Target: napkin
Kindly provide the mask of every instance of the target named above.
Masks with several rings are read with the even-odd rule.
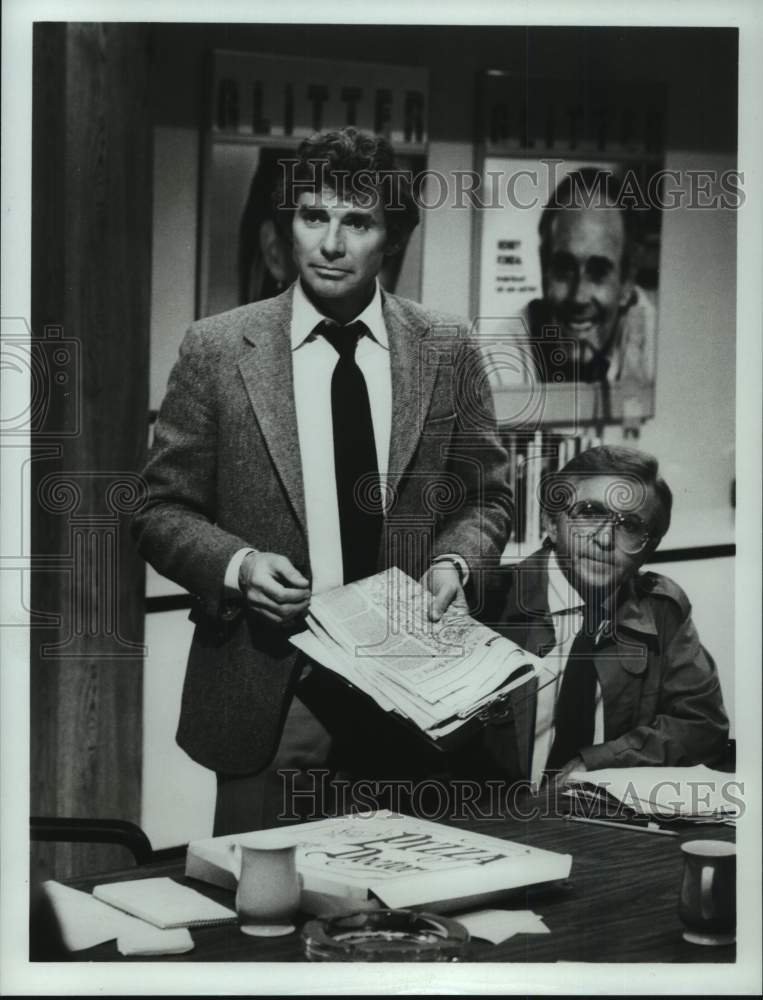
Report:
[[[161,930],[143,921],[130,916],[96,899],[88,893],[73,889],[50,879],[42,884],[58,920],[66,948],[71,951],[79,951],[116,938],[118,947],[122,954],[145,955],[175,954],[190,950],[194,945],[188,931]]]
[[[65,945],[69,951],[79,951],[116,938],[138,921],[95,899],[88,893],[73,889],[53,880],[49,880],[43,883],[43,888],[49,899],[59,923]]]
[[[457,921],[468,930],[471,936],[487,940],[494,944],[500,943],[519,933],[549,933],[549,929],[544,923],[542,917],[531,911],[485,909],[456,917]]]
[[[194,949],[194,943],[187,928],[182,928],[163,930],[154,927],[141,921],[136,921],[137,926],[120,935],[117,940],[117,948],[122,955],[129,956],[148,956],[180,954]]]

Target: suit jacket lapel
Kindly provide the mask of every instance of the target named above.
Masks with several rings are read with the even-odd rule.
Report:
[[[555,645],[555,633],[549,610],[548,597],[548,553],[541,549],[526,559],[521,568],[514,571],[514,581],[510,596],[510,603],[504,615],[510,638],[523,648],[536,655],[544,656]]]
[[[253,410],[272,460],[289,501],[302,527],[306,532],[306,519],[304,493],[295,404],[290,335],[291,310],[293,289],[262,304],[251,327],[243,336],[251,348],[245,352],[238,364]]]
[[[389,296],[383,295],[382,309],[390,346],[390,368],[392,392],[392,425],[388,472],[388,485],[393,491],[408,466],[418,444],[436,380],[438,366],[434,363],[427,363],[422,343],[427,333],[427,327],[418,326],[405,314],[397,301]]]

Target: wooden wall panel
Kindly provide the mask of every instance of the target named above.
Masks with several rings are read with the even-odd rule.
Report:
[[[128,518],[142,495],[138,473],[144,460],[147,436],[151,226],[151,123],[149,103],[150,34],[147,26],[110,24],[36,24],[34,39],[32,326],[45,402],[32,434],[32,548],[31,783],[31,814],[140,819],[140,798],[144,569],[129,537]],[[118,865],[125,859],[120,848],[37,845],[33,852],[42,874],[62,877]]]

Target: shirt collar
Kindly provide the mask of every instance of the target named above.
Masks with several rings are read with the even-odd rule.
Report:
[[[292,352],[303,345],[318,324],[328,319],[314,305],[306,296],[298,279],[295,284],[292,307],[291,334],[291,346]],[[372,299],[362,312],[353,321],[362,321],[366,326],[373,340],[385,350],[389,350],[388,336],[382,313],[382,298],[377,280]]]
[[[548,588],[547,592],[549,611],[552,615],[578,609],[583,608],[585,603],[571,583],[566,578],[559,565],[555,550],[550,550],[548,564]]]
[[[642,576],[638,575],[628,581],[617,596],[617,605],[614,617],[619,627],[625,627],[645,634],[657,635],[657,628],[650,602],[646,600],[643,591],[643,586],[638,586]],[[584,608],[584,602],[576,590],[564,575],[558,562],[555,551],[551,549],[548,560],[548,579],[547,596],[550,614],[554,615]]]

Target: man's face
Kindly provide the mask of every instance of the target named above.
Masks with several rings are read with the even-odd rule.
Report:
[[[549,235],[550,246],[543,276],[544,297],[550,305],[554,322],[560,326],[563,337],[586,343],[599,351],[609,347],[620,309],[626,305],[632,291],[632,283],[622,278],[622,261],[625,244],[625,231],[621,212],[616,209],[601,207],[561,210],[553,220]]]
[[[372,296],[375,278],[380,270],[387,251],[387,232],[382,206],[378,203],[366,206],[338,197],[335,192],[325,188],[320,192],[304,192],[300,194],[293,220],[293,255],[304,290],[326,314],[343,323],[353,319],[365,307]]]
[[[629,478],[612,475],[575,476],[570,482],[573,492],[569,507],[552,521],[547,519],[546,526],[548,536],[554,544],[560,567],[585,601],[592,599],[602,601],[612,596],[638,569],[646,558],[647,550],[635,551],[642,542],[633,542],[627,531],[616,527],[606,516],[606,510],[628,516],[628,525],[641,523],[645,534],[655,525],[660,503],[652,486],[645,487]],[[585,512],[576,517],[575,506],[584,507]],[[596,511],[601,511],[603,515],[597,518]]]

